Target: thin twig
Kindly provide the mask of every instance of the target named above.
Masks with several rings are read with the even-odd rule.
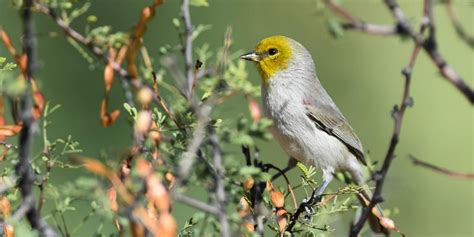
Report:
[[[397,34],[397,27],[389,25],[380,25],[376,24],[366,23],[354,16],[343,8],[337,4],[336,4],[331,0],[324,0],[325,4],[327,5],[329,9],[339,16],[343,18],[348,22],[342,25],[345,29],[349,29],[358,30],[366,33],[378,35],[388,36]]]
[[[470,35],[466,32],[452,6],[452,0],[444,0],[444,2],[448,16],[456,32],[460,39],[464,41],[467,45],[474,49],[474,36]]]
[[[178,192],[175,192],[171,194],[175,200],[195,208],[197,209],[213,215],[217,217],[219,216],[219,209],[216,207],[204,202],[198,200],[187,196]]]
[[[474,173],[465,173],[454,171],[441,167],[434,165],[424,161],[420,160],[415,157],[411,155],[409,157],[412,161],[415,166],[419,166],[425,168],[426,168],[434,172],[449,176],[455,178],[463,179],[467,179],[469,180],[474,179]]]

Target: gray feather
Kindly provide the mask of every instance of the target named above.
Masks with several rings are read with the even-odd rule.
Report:
[[[320,129],[331,135],[336,137],[348,147],[349,151],[355,155],[362,163],[367,164],[364,158],[364,154],[361,142],[357,136],[352,128],[344,117],[336,107],[325,104],[320,103],[315,105],[306,105],[307,113],[308,117],[315,122],[316,126]]]

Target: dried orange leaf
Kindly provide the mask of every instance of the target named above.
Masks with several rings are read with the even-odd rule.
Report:
[[[282,209],[280,209],[276,211],[277,221],[278,226],[280,233],[284,233],[286,229],[286,227],[288,223],[287,214],[288,214],[286,210]]]
[[[0,125],[0,137],[6,137],[13,136],[17,134],[21,131],[22,127],[21,125]]]
[[[16,58],[18,56],[17,53],[17,52],[12,43],[11,39],[7,33],[0,27],[0,37],[2,40],[5,46],[11,55]]]
[[[140,158],[141,159],[137,159],[136,164],[135,164],[138,174],[141,178],[145,178],[152,173],[152,168],[150,163],[144,159]]]
[[[14,231],[14,227],[8,224],[5,224],[4,229],[4,231],[5,237],[15,237]]]
[[[118,208],[117,197],[117,193],[114,187],[112,187],[108,189],[107,193],[107,197],[109,201],[110,206],[113,212],[116,213],[118,212]]]
[[[88,170],[98,175],[108,177],[111,172],[106,166],[99,161],[98,160],[81,157],[77,157],[77,160]]]
[[[11,205],[9,201],[6,197],[1,197],[0,199],[0,203],[1,211],[4,217],[7,218],[10,216],[11,212]]]
[[[112,64],[108,63],[110,64],[107,64],[104,70],[104,80],[106,93],[108,93],[109,92],[114,79],[114,70]]]
[[[170,213],[164,213],[160,215],[159,220],[159,232],[155,234],[155,236],[166,237],[172,237],[176,236],[177,230],[177,225],[175,220]]]
[[[272,204],[277,208],[283,208],[285,201],[285,199],[283,193],[278,191],[273,191],[270,193]]]
[[[243,189],[244,191],[248,191],[253,188],[253,187],[255,183],[255,179],[254,181],[253,177],[247,177],[245,181],[243,183]]]

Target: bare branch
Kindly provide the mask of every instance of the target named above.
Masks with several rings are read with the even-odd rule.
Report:
[[[411,155],[409,157],[412,161],[415,166],[419,166],[430,170],[434,172],[449,176],[454,178],[465,179],[474,179],[474,174],[472,173],[463,173],[454,171],[441,167],[434,165],[424,161],[420,160],[415,157]]]
[[[346,29],[351,29],[360,31],[371,34],[378,35],[388,36],[397,34],[397,27],[395,26],[366,23],[354,16],[343,8],[330,0],[324,0],[325,3],[331,11],[335,12],[334,13],[347,21],[343,26]]]
[[[185,204],[200,210],[211,214],[217,217],[219,216],[219,212],[220,212],[218,208],[210,205],[206,203],[187,196],[178,192],[175,192],[172,194],[174,199]]]
[[[445,5],[448,16],[450,20],[453,25],[456,32],[460,39],[464,41],[467,45],[474,49],[474,36],[470,35],[466,32],[452,6],[452,0],[444,0]]]
[[[382,35],[391,35],[394,31],[393,35],[408,36],[414,41],[415,45],[422,45],[424,50],[428,55],[438,69],[441,75],[465,96],[471,104],[474,104],[474,91],[452,67],[447,62],[441,54],[439,53],[436,40],[434,36],[434,24],[429,23],[433,25],[433,37],[426,38],[421,34],[416,32],[410,24],[408,19],[396,0],[383,0],[397,22],[394,29],[389,26],[385,26],[366,24],[352,15],[340,6],[332,2],[332,0],[324,0],[329,9],[342,18],[349,22],[342,25],[347,29],[352,29],[367,33]],[[432,18],[431,12],[429,18]]]

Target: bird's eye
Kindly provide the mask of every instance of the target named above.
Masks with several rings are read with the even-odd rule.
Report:
[[[268,51],[269,55],[276,55],[278,52],[279,51],[275,48],[270,48]]]

